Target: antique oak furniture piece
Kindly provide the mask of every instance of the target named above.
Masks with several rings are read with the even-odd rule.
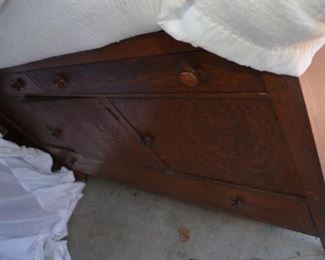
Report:
[[[302,232],[319,236],[325,244],[325,188],[323,172],[325,163],[325,48],[320,50],[307,72],[299,78],[259,72],[226,60],[205,51],[177,41],[160,32],[129,39],[100,49],[53,58],[0,71],[0,107],[1,117],[31,140],[39,147],[45,149],[71,169],[93,175],[106,177],[181,200],[213,209],[222,208],[240,215]]]

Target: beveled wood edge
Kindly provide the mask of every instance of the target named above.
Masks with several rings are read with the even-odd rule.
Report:
[[[101,98],[101,101],[104,107],[117,117],[119,122],[123,128],[127,133],[134,144],[134,145],[138,145],[142,143],[142,140],[135,129],[129,124],[127,120],[121,112],[111,103],[109,99],[105,98]],[[154,160],[157,165],[158,166],[163,169],[168,169],[168,165],[163,161],[159,157],[152,149],[146,146],[141,147],[146,151],[147,155],[148,155]]]
[[[324,180],[325,178],[325,46],[319,50],[315,56],[312,63],[305,73],[298,79],[300,83],[303,96],[307,110],[313,134],[315,141],[318,154],[323,172]]]
[[[286,76],[280,76],[269,73],[263,73],[267,93],[271,99],[275,111],[278,119],[280,128],[289,148],[289,152],[294,166],[305,195],[318,235],[321,239],[324,249],[325,247],[325,185],[321,167],[307,111],[298,78]]]
[[[307,112],[307,114],[311,128],[312,135],[314,139],[316,148],[316,154],[318,155],[320,167],[320,173],[315,177],[319,183],[319,191],[316,190],[311,202],[309,202],[311,210],[314,216],[314,220],[322,241],[323,246],[325,250],[325,45],[315,55],[312,63],[305,73],[298,79],[301,87],[301,96],[304,101]]]
[[[90,98],[157,98],[161,99],[165,98],[186,99],[198,98],[199,99],[214,99],[223,98],[240,99],[259,98],[263,98],[267,96],[267,92],[227,92],[229,93],[221,92],[163,92],[153,93],[147,92],[149,93],[109,93],[93,94],[89,93],[83,94],[72,93],[68,94],[55,95],[47,94],[49,95],[37,94],[33,95],[29,94],[23,96],[21,95],[8,95],[0,98],[20,98],[27,101],[36,101],[62,99],[79,99]]]

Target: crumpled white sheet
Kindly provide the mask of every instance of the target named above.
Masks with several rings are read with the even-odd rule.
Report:
[[[53,174],[51,170],[52,162],[51,156],[42,151],[31,148],[21,147],[11,142],[4,140],[0,135],[0,259],[9,260],[41,260],[45,259],[58,260],[71,260],[67,246],[67,241],[61,240],[68,235],[67,228],[67,223],[78,201],[82,196],[83,183],[76,182],[72,172],[64,168]]]
[[[249,66],[258,70],[297,76],[301,75],[310,64],[314,55],[325,43],[325,0],[171,0],[98,0],[94,1],[82,0],[57,0],[53,1],[31,0],[27,1],[15,0],[6,0],[0,9],[0,68],[8,67],[63,54],[98,48],[123,39],[141,34],[157,31],[161,28],[177,39],[203,48],[220,56],[243,65]]]

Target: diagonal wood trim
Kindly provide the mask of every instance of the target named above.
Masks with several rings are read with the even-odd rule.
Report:
[[[293,163],[295,167],[306,197],[318,234],[322,241],[324,247],[325,245],[325,185],[319,159],[314,140],[301,89],[298,78],[283,76],[280,77],[270,73],[263,73],[267,92],[271,99],[279,121],[281,129],[289,147]]]

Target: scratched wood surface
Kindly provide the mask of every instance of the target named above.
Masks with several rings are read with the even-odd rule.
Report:
[[[191,99],[182,98],[176,99],[171,98],[139,99],[115,99],[111,101],[141,135],[149,135],[153,140],[151,146],[162,160],[168,164],[174,171],[187,173],[268,190],[290,194],[303,195],[295,172],[288,166],[289,162],[281,134],[278,128],[274,113],[268,99],[264,96],[255,95],[251,97],[232,99],[219,98]]]

